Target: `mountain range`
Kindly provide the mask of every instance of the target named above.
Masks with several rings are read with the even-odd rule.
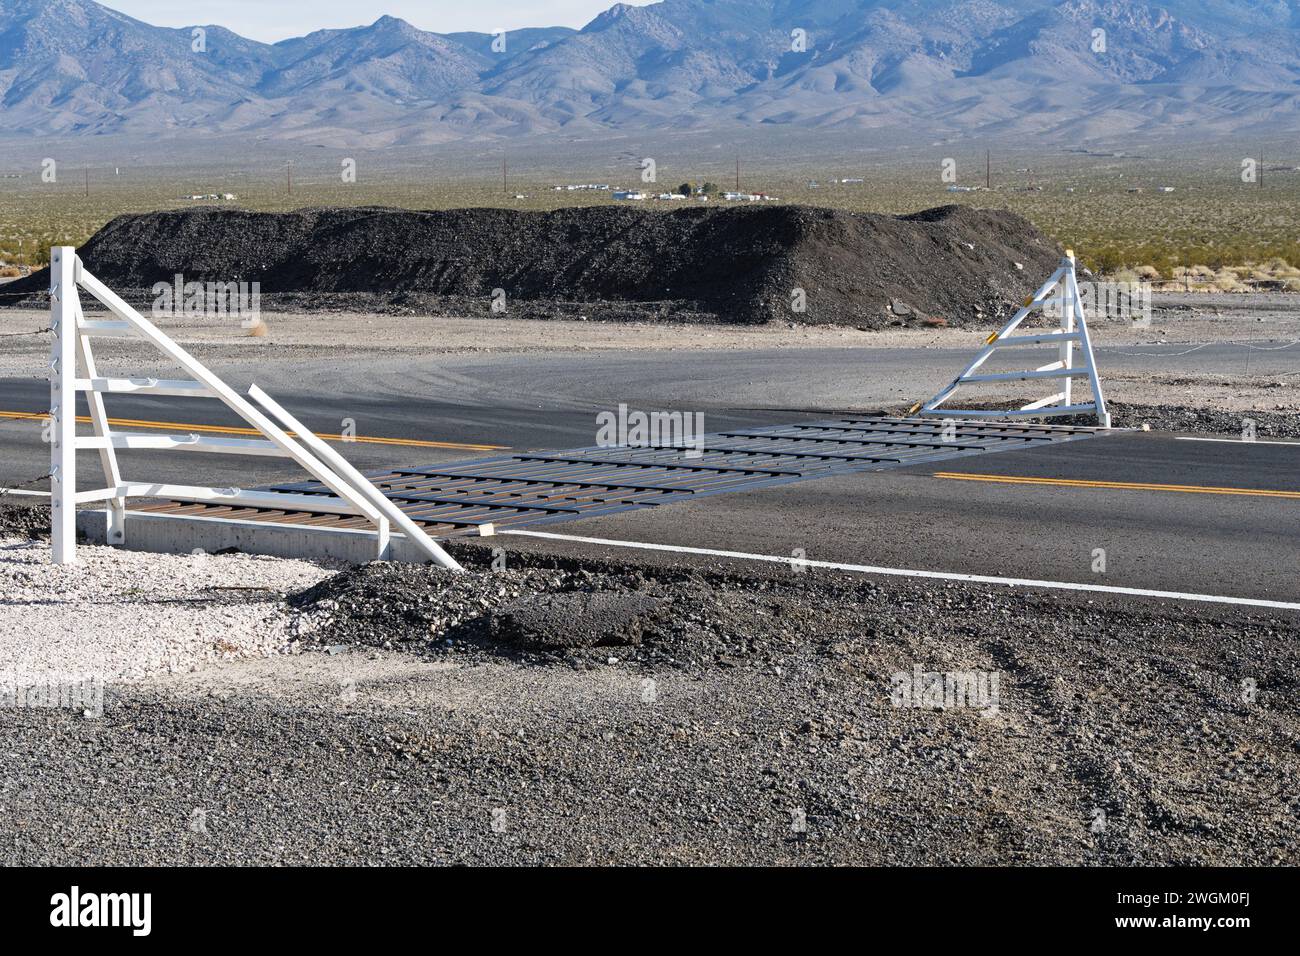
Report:
[[[553,27],[489,34],[425,32],[391,16],[353,29],[323,30],[272,44],[253,41],[217,25],[178,29],[154,27],[89,0],[0,0],[0,136],[130,134],[163,137],[203,132],[245,133],[313,144],[372,147],[574,132],[769,129],[815,137],[822,131],[1015,139],[1031,136],[1060,143],[1112,142],[1129,137],[1197,138],[1276,137],[1300,131],[1300,0],[1169,0],[1161,4],[1097,0],[668,0],[642,7],[615,4],[580,30]]]

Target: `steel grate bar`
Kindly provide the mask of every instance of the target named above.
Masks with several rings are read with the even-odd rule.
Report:
[[[706,435],[701,458],[684,458],[695,446],[670,444],[648,447],[587,448],[548,453],[513,454],[425,468],[399,467],[366,475],[432,536],[447,537],[470,533],[485,524],[513,527],[565,521],[664,505],[705,495],[742,491],[832,475],[872,471],[1091,438],[1097,429],[1044,424],[848,416],[836,419],[762,427]],[[371,530],[366,518],[347,515],[174,502],[143,504],[141,509],[176,516]],[[318,481],[273,484],[268,490],[333,497]],[[955,441],[936,440],[943,434],[955,434]]]

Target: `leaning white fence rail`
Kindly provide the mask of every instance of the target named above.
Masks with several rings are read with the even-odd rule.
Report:
[[[390,554],[392,526],[397,526],[422,553],[445,568],[463,570],[455,560],[367,479],[254,385],[249,394],[298,435],[289,434],[132,308],[85,269],[73,247],[55,247],[51,254],[51,328],[55,337],[50,368],[52,561],[61,565],[76,561],[76,504],[107,501],[108,543],[125,543],[127,498],[165,498],[178,501],[363,516],[376,526],[380,559]],[[334,496],[180,485],[123,479],[117,456],[118,450],[174,450],[290,458],[323,484]],[[122,393],[218,399],[258,431],[262,439],[217,438],[195,435],[153,435],[111,430],[102,396]],[[140,338],[151,343],[189,375],[190,379],[168,380],[101,377],[96,368],[90,339],[103,336]],[[76,451],[97,450],[107,487],[77,491]],[[85,320],[77,287],[85,290],[109,310],[116,320]],[[76,393],[86,392],[93,435],[77,437]]]
[[[1110,423],[1077,282],[1074,253],[1068,249],[1056,271],[1023,305],[1002,329],[988,338],[983,349],[956,379],[929,401],[913,407],[912,411],[925,415],[967,418],[1040,417],[1093,413],[1101,427],[1109,429]],[[1016,409],[1001,410],[941,408],[962,385],[1035,380],[1061,381],[1060,390]],[[1009,372],[977,374],[979,369],[999,348],[1047,345],[1058,349],[1056,360],[1034,369]],[[1060,309],[1060,327],[1026,335],[1012,335],[1024,320],[1036,311],[1050,305]],[[1075,377],[1086,377],[1091,389],[1091,400],[1078,402],[1074,393]],[[1081,351],[1077,363],[1074,350],[1077,345]]]

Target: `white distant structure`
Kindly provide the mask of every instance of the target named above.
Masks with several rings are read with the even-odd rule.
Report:
[[[566,185],[556,185],[553,187],[554,191],[609,191],[611,187],[607,184],[568,184]]]
[[[751,202],[764,201],[779,201],[779,197],[775,197],[760,193],[724,192],[723,199],[727,201],[747,201]]]
[[[1157,188],[1157,192],[1164,193],[1172,193],[1175,191],[1175,187],[1169,186],[1161,186]]]
[[[612,198],[619,201],[642,201],[647,198],[645,194],[639,191],[629,190],[615,191]]]
[[[678,193],[662,193],[657,196],[657,200],[666,201],[683,201],[687,198],[684,194]]]

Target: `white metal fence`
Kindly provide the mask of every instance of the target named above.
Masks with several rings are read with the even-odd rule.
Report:
[[[912,409],[924,415],[968,418],[1039,417],[1094,413],[1101,428],[1110,428],[1110,420],[1096,366],[1085,313],[1076,278],[1076,266],[1073,252],[1068,250],[1056,271],[1023,305],[1003,328],[989,337],[983,349],[954,381],[927,402]],[[1060,390],[1016,409],[968,410],[941,407],[963,385],[1036,380],[1060,381]],[[979,370],[998,349],[1044,345],[1057,348],[1057,360],[1029,370],[979,374]],[[1012,335],[1024,320],[1036,311],[1047,308],[1059,318],[1059,327],[1026,335]],[[1091,389],[1090,401],[1077,401],[1074,391],[1075,377],[1086,377]],[[1080,351],[1077,363],[1074,349],[1077,345]]]
[[[434,562],[456,571],[463,570],[453,558],[341,456],[253,384],[248,392],[261,411],[189,354],[86,270],[73,247],[54,247],[51,256],[51,327],[55,337],[50,367],[52,559],[64,565],[76,561],[76,505],[106,501],[109,544],[125,543],[127,498],[140,497],[297,511],[365,516],[377,528],[379,559],[389,555],[393,525]],[[175,450],[290,458],[334,493],[333,497],[161,483],[123,479],[116,453],[121,450]],[[103,397],[109,393],[218,399],[264,436],[260,439],[219,438],[195,435],[152,435],[110,430]],[[191,377],[178,380],[102,377],[97,370],[90,341],[97,337],[139,338],[151,343]],[[98,489],[77,491],[77,450],[97,450],[106,485]],[[86,320],[77,289],[83,289],[110,310],[113,320]],[[86,393],[93,435],[77,436],[76,394]]]

